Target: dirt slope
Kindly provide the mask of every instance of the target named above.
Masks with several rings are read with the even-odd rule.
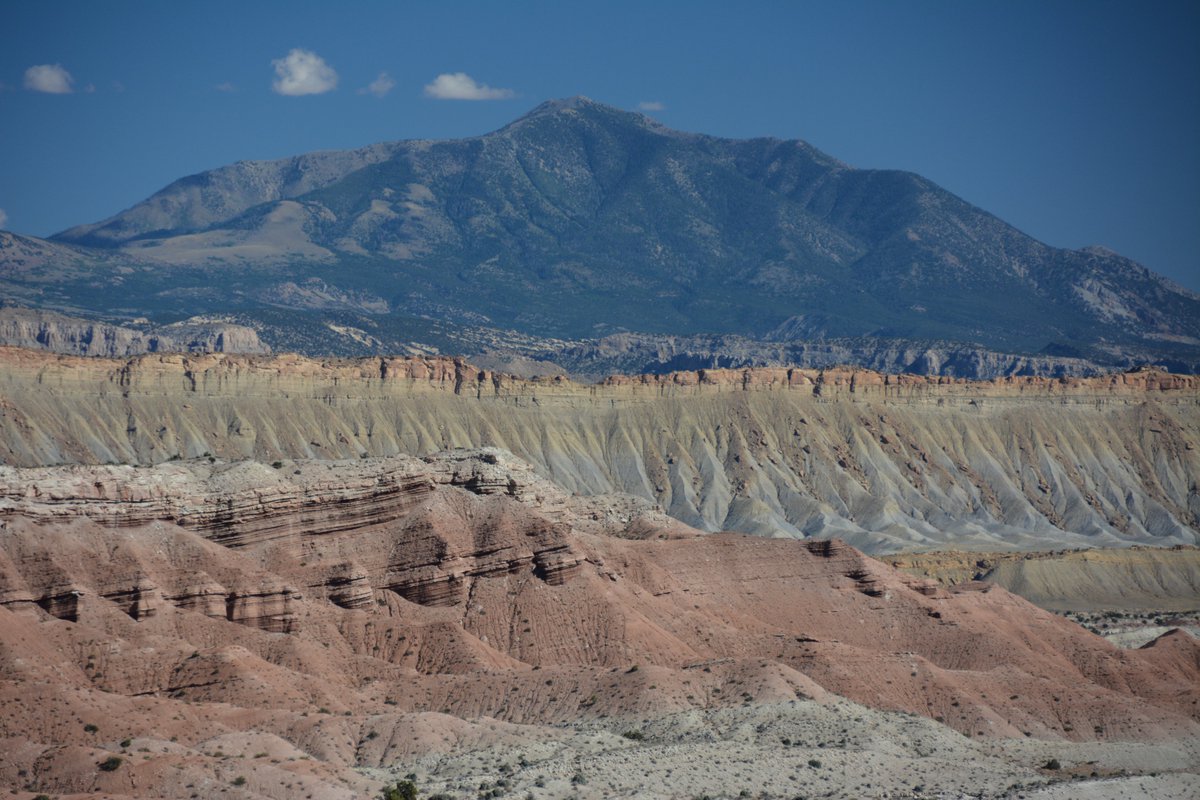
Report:
[[[1012,741],[1039,741],[1071,754],[1088,745],[1112,754],[1148,747],[1179,769],[1196,769],[1192,744],[1200,734],[1200,644],[1184,634],[1170,634],[1137,651],[1125,651],[999,588],[972,584],[951,592],[894,570],[836,541],[795,542],[727,534],[703,536],[630,499],[573,497],[501,452],[484,450],[417,459],[280,464],[175,463],[154,468],[76,467],[23,471],[21,492],[9,472],[0,513],[0,734],[0,782],[35,792],[173,796],[346,797],[367,795],[400,764],[447,788],[461,776],[485,773],[550,798],[580,789],[572,770],[596,777],[619,774],[620,758],[654,758],[634,740],[616,737],[634,724],[654,745],[695,760],[708,740],[734,743],[747,758],[770,745],[768,784],[782,788],[824,742],[830,766],[861,750],[877,763],[879,785],[898,791],[919,764],[933,786],[960,792],[976,779],[997,797],[1014,782],[1044,783],[1048,776],[1035,768],[1045,749],[1023,751]],[[610,796],[674,796],[661,772],[648,785],[614,782]],[[688,786],[731,788],[747,774],[729,769],[694,773]],[[521,753],[525,765],[467,762]],[[779,751],[773,741],[794,736],[800,751]],[[954,767],[967,759],[980,767],[976,778]],[[606,785],[590,785],[581,796],[606,797]],[[111,756],[123,759],[111,772],[97,767]]]

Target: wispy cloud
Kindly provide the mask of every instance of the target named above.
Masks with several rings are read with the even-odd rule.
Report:
[[[357,94],[372,94],[378,97],[382,97],[386,95],[393,89],[396,84],[386,71],[380,73],[378,77],[365,87],[359,89]]]
[[[638,103],[637,109],[644,112],[657,112],[665,110],[665,104],[659,101],[643,101]]]
[[[45,64],[28,67],[24,75],[24,85],[27,90],[55,94],[64,94],[71,93],[74,80],[68,71],[59,64]]]
[[[512,98],[515,94],[514,90],[503,88],[494,88],[477,82],[465,73],[442,73],[424,87],[425,95],[436,99],[459,100],[496,100]]]
[[[121,93],[125,92],[126,88],[122,82],[118,81],[112,81],[112,89],[114,92]]]
[[[230,82],[226,81],[212,87],[217,91],[229,93],[238,91],[237,90],[236,86]]]
[[[286,57],[272,61],[277,78],[273,83],[273,90],[281,95],[298,96],[324,93],[332,90],[337,86],[338,78],[336,71],[319,56],[311,51],[297,48],[290,51]]]
[[[0,228],[4,228],[8,222],[8,216],[6,212],[2,209],[0,209]]]

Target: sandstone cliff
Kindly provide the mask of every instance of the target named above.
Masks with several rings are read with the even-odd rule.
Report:
[[[671,516],[704,530],[737,530],[771,536],[837,536],[873,552],[953,546],[984,550],[1197,543],[1200,526],[1200,379],[1145,370],[1095,378],[1006,378],[980,382],[846,370],[757,369],[686,372],[660,376],[616,377],[591,387],[560,378],[520,380],[440,357],[317,361],[287,354],[273,357],[155,355],[123,360],[82,359],[10,349],[0,351],[0,460],[15,465],[70,463],[150,463],[210,456],[226,460],[418,455],[455,447],[496,446],[512,451],[572,493],[624,492],[662,506]]]

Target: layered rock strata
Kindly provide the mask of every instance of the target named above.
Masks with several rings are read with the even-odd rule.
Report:
[[[233,464],[171,463],[148,469],[118,466],[21,469],[0,468],[0,513],[51,525],[85,518],[113,528],[136,530],[160,521],[180,525],[228,548],[271,552],[271,564],[320,565],[320,576],[306,582],[342,608],[363,608],[372,604],[374,588],[383,588],[421,605],[446,606],[462,602],[475,578],[525,572],[551,585],[563,585],[578,573],[582,559],[565,538],[566,525],[596,532],[670,528],[672,522],[647,503],[628,498],[612,498],[617,511],[630,511],[619,527],[603,509],[605,498],[573,498],[504,451],[486,450],[445,452],[421,460],[408,457],[342,462],[289,462],[287,470],[247,461]],[[152,616],[164,600],[182,608],[276,632],[291,632],[298,624],[294,610],[302,595],[289,584],[240,578],[222,585],[203,573],[178,572],[164,591],[135,566],[107,575],[98,593],[136,619]],[[55,585],[30,598],[56,617],[75,618],[79,590],[71,585]],[[386,553],[371,545],[372,536],[401,536],[402,540]],[[467,509],[464,498],[437,492],[443,485],[480,499]],[[324,565],[334,552],[348,556],[345,561]],[[536,518],[521,510],[527,506],[538,509]],[[516,505],[499,504],[500,497],[517,501]]]

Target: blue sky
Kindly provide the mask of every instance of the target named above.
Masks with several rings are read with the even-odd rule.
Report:
[[[262,159],[397,139],[470,136],[496,129],[546,99],[581,94],[627,109],[654,103],[652,114],[674,128],[737,137],[768,135],[803,139],[855,166],[914,170],[1053,246],[1106,245],[1200,291],[1200,3],[1050,0],[869,2],[520,3],[77,2],[5,0],[0,11],[0,227],[39,236],[112,215],[179,177],[242,159]]]

